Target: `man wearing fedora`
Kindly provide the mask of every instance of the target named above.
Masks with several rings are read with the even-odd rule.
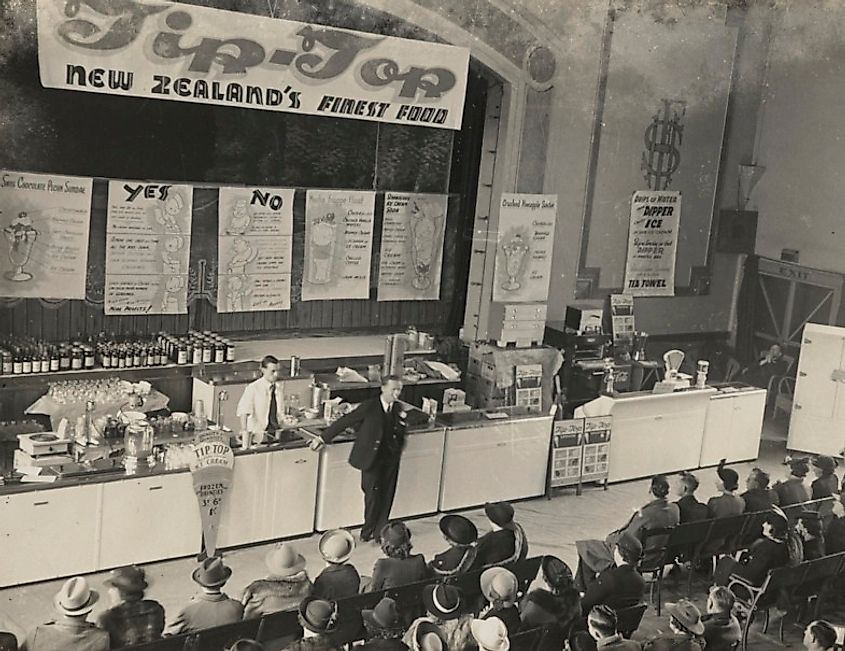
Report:
[[[348,562],[355,547],[354,537],[347,531],[343,529],[337,529],[323,533],[319,541],[318,549],[327,566],[315,579],[311,595],[326,600],[335,601],[357,595],[360,587],[360,576],[355,567]]]
[[[250,619],[298,607],[302,600],[311,593],[313,586],[306,572],[306,559],[289,544],[281,543],[272,548],[265,556],[265,562],[270,574],[265,578],[251,582],[244,591],[242,599],[244,606],[244,619]]]
[[[476,559],[476,553],[477,529],[471,521],[460,515],[449,514],[442,517],[439,523],[440,530],[444,538],[450,545],[449,549],[434,556],[428,565],[435,576],[444,577],[465,572],[473,567]]]
[[[75,577],[66,581],[53,599],[53,604],[58,616],[56,620],[36,626],[27,636],[21,648],[25,651],[107,651],[110,647],[109,634],[85,620],[99,599],[99,594],[90,588],[86,580],[81,577]]]
[[[240,621],[243,615],[243,605],[222,592],[223,587],[231,576],[232,570],[223,564],[219,557],[211,557],[204,560],[192,573],[192,578],[201,588],[201,592],[194,596],[191,601],[179,614],[166,632],[171,635],[194,632],[213,627]]]
[[[349,457],[350,465],[361,471],[361,487],[364,494],[364,522],[360,535],[363,542],[378,538],[383,527],[388,521],[395,494],[401,455],[404,445],[406,425],[404,419],[406,415],[398,401],[402,388],[402,380],[396,376],[387,376],[382,379],[380,396],[363,402],[355,409],[328,426],[311,446],[315,450],[332,441],[335,437],[348,428],[355,429],[355,441]]]
[[[490,565],[506,564],[526,559],[528,552],[528,545],[524,531],[521,526],[514,521],[514,510],[511,504],[504,502],[486,503],[484,507],[485,513],[492,526],[492,530],[478,540],[476,566],[483,567]]]
[[[143,598],[148,585],[144,570],[133,565],[113,570],[104,582],[108,589],[108,593],[112,600],[113,606],[101,614],[97,621],[98,626],[109,633],[112,648],[117,648],[150,642],[160,639],[165,625],[165,611],[159,602]]]
[[[362,618],[367,635],[367,642],[361,649],[372,651],[403,651],[409,649],[402,639],[404,628],[396,603],[393,599],[385,597],[372,609],[365,609],[361,611]]]
[[[310,597],[306,597],[299,606],[298,611],[299,622],[303,629],[303,637],[285,647],[286,651],[341,651],[342,647],[333,640],[332,635],[337,627],[337,603]]]
[[[700,611],[690,600],[682,599],[675,603],[666,603],[666,609],[669,614],[669,621],[670,633],[659,635],[643,646],[644,651],[702,651],[705,645],[704,638],[705,627],[702,621]]]

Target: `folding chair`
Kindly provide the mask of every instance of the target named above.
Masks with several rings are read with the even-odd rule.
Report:
[[[261,620],[256,618],[203,630],[196,634],[196,640],[197,648],[202,651],[223,651],[241,639],[256,639]]]
[[[138,645],[134,645],[126,648],[132,651],[183,651],[187,644],[193,644],[194,635],[187,634],[166,637],[151,642]]]
[[[637,630],[642,620],[648,604],[641,603],[634,606],[616,610],[617,622],[617,631],[626,639],[630,639]]]
[[[687,580],[687,595],[691,594],[694,571],[699,559],[703,545],[709,536],[714,520],[703,520],[681,524],[672,529],[666,546],[666,564],[673,564],[677,561],[690,563],[690,569]]]
[[[288,610],[266,615],[261,618],[255,640],[263,644],[273,643],[277,648],[282,648],[300,637],[302,633],[298,618],[298,612],[294,610]]]
[[[649,586],[649,601],[652,602],[654,598],[654,584],[657,583],[657,595],[656,610],[659,617],[661,612],[663,570],[667,562],[666,551],[672,528],[657,528],[645,530],[642,535],[643,554],[637,568],[642,575],[650,574],[651,578]]]

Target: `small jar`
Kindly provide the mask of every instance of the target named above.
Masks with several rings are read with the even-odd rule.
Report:
[[[41,360],[37,353],[33,355],[31,363],[31,373],[41,373]]]
[[[23,370],[23,358],[20,354],[16,354],[13,360],[13,364],[12,373],[16,375],[18,374],[22,374]]]
[[[214,362],[217,363],[221,363],[225,362],[226,353],[226,349],[225,345],[218,342],[215,346],[214,353],[215,353]]]
[[[180,344],[178,348],[177,359],[177,364],[182,365],[187,364],[188,360],[188,350],[186,345]]]
[[[28,354],[24,356],[22,362],[22,374],[28,374],[32,373],[32,363],[31,359]]]
[[[226,347],[226,362],[235,362],[235,348],[232,342],[227,340],[225,343]]]
[[[11,375],[13,372],[13,358],[11,353],[4,351],[2,354],[2,375]]]
[[[67,346],[63,346],[60,350],[60,370],[70,370],[71,366],[71,351]]]
[[[203,344],[202,349],[202,363],[212,363],[214,356],[214,348],[212,343],[210,340],[206,340]]]
[[[50,354],[50,363],[49,367],[51,372],[58,372],[61,368],[61,363],[60,354],[57,349],[53,348]]]
[[[83,353],[81,349],[77,347],[72,349],[71,356],[71,368],[74,370],[82,370],[84,363],[84,358]]]
[[[95,365],[95,356],[93,348],[87,347],[84,352],[84,365],[85,369],[93,369]]]
[[[132,352],[133,358],[133,366],[138,367],[142,366],[141,359],[141,350],[139,345],[135,345]]]
[[[194,344],[192,356],[192,364],[198,364],[202,363],[203,359],[203,348],[199,342],[195,342]]]

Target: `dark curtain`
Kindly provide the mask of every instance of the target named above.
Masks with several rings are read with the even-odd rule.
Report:
[[[744,266],[743,278],[738,298],[737,317],[736,358],[745,366],[755,359],[755,337],[754,333],[759,299],[758,282],[759,256],[749,255],[746,260]]]

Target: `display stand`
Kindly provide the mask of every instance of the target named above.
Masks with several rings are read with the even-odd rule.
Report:
[[[602,483],[605,491],[607,488],[612,419],[609,415],[556,421],[553,424],[552,444],[550,448],[549,470],[547,476],[547,499],[551,499],[553,489],[576,485],[576,494],[581,495],[583,484],[589,482]]]

